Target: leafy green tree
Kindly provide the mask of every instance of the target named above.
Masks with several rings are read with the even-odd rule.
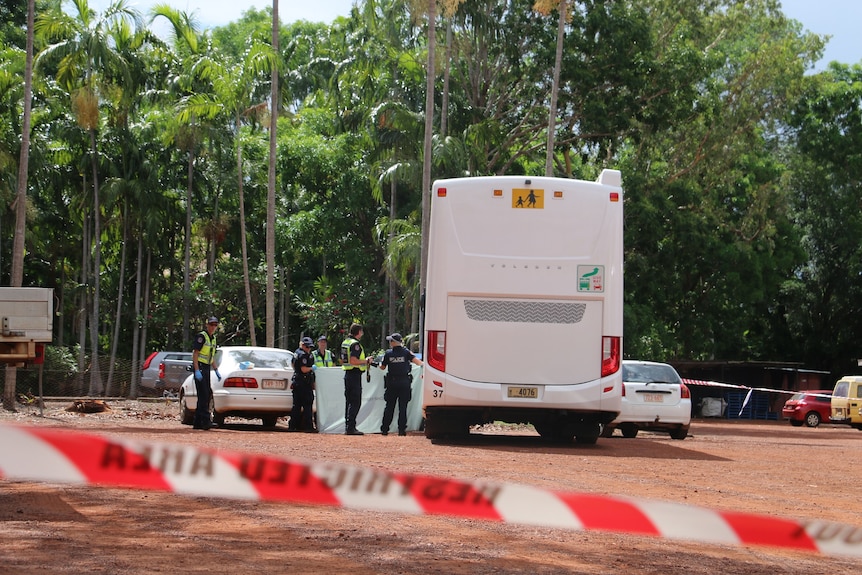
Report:
[[[782,304],[793,346],[809,365],[832,371],[833,375],[840,376],[857,369],[856,360],[862,356],[858,335],[862,323],[857,312],[862,296],[862,248],[858,240],[862,231],[862,103],[862,64],[846,65],[832,62],[826,71],[806,78],[806,89],[788,120],[793,129],[792,186],[793,218],[802,235],[806,258],[784,282]]]
[[[652,36],[656,53],[663,54],[665,74],[672,70],[677,83],[688,89],[662,94],[653,102],[664,115],[658,117],[652,108],[642,110],[642,129],[631,137],[621,163],[626,191],[626,354],[664,359],[752,359],[776,349],[769,343],[777,318],[778,286],[798,262],[799,248],[788,219],[784,168],[775,140],[782,116],[799,92],[806,62],[814,62],[822,45],[813,37],[800,35],[798,28],[779,13],[775,2],[718,5],[712,10],[702,10],[699,3],[651,2]]]

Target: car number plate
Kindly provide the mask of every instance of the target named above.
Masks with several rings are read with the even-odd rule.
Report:
[[[643,401],[646,403],[663,403],[665,397],[661,394],[651,393],[644,393],[643,396]]]
[[[262,389],[280,389],[282,390],[286,388],[286,380],[280,379],[263,379],[262,382]]]
[[[538,399],[538,388],[534,387],[513,387],[509,386],[508,389],[508,398],[519,398]]]

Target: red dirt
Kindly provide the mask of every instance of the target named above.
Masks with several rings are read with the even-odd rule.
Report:
[[[180,496],[166,493],[6,481],[0,481],[0,571],[13,574],[46,573],[267,573],[496,574],[617,573],[670,574],[856,574],[862,561],[772,548],[731,547],[592,531],[582,532],[435,516],[416,516],[321,507]],[[826,423],[818,428],[795,428],[784,422],[694,420],[689,438],[677,442],[666,435],[642,433],[636,439],[601,438],[596,446],[552,446],[541,441],[528,427],[485,428],[463,443],[433,444],[420,434],[354,437],[287,433],[283,421],[275,431],[230,418],[225,429],[198,432],[178,423],[176,404],[110,401],[111,412],[82,415],[65,412],[70,402],[48,404],[42,418],[35,407],[22,407],[18,413],[0,412],[0,422],[69,428],[146,441],[168,441],[218,449],[351,464],[395,471],[491,482],[521,483],[552,490],[635,497],[796,519],[821,519],[862,526],[862,499],[855,493],[856,460],[862,432]]]

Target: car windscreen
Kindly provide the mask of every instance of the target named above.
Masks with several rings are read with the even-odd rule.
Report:
[[[624,364],[623,369],[623,380],[627,382],[640,383],[671,383],[678,384],[682,382],[677,372],[672,367],[665,365],[639,365],[641,364],[628,365]]]
[[[293,356],[289,351],[269,350],[220,350],[227,355],[231,363],[238,364],[245,362],[250,362],[256,368],[290,369]],[[221,363],[225,362],[223,357]]]

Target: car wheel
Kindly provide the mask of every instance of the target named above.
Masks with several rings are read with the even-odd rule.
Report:
[[[803,421],[795,420],[790,420],[790,424],[795,427],[799,427],[803,425]]]
[[[266,416],[262,418],[262,420],[263,426],[268,427],[275,427],[277,423],[277,416]]]
[[[614,432],[615,427],[608,425],[602,425],[600,437],[605,438],[612,437]]]
[[[223,414],[217,413],[219,412],[212,411],[212,421],[219,426],[224,425],[225,420],[226,416]]]
[[[619,427],[624,438],[635,438],[638,434],[638,429],[636,425],[632,424],[624,424]]]
[[[805,422],[808,427],[815,427],[819,426],[821,419],[819,413],[813,411],[806,414]]]
[[[678,440],[683,440],[687,437],[688,429],[684,427],[679,427],[681,428],[674,429],[670,431],[670,435],[671,439]]]
[[[186,425],[191,425],[194,420],[194,411],[190,410],[187,405],[186,401],[186,397],[184,393],[180,392],[179,405],[180,403],[180,418],[181,424]]]

